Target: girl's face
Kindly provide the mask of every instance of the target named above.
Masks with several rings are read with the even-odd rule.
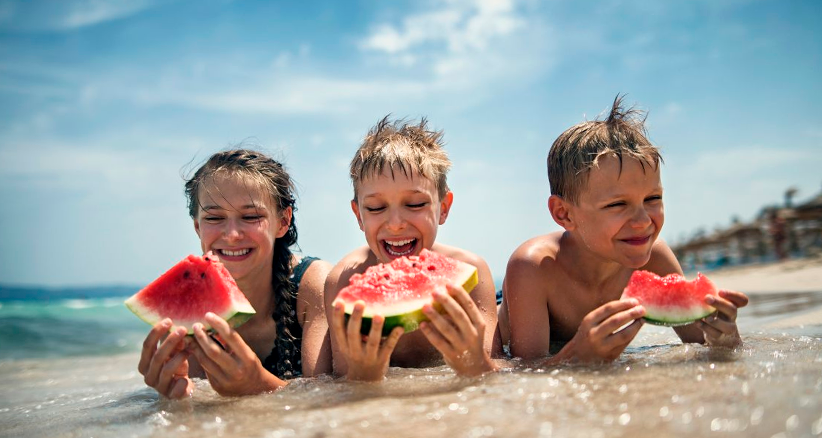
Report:
[[[290,207],[283,211],[278,211],[269,194],[257,184],[236,176],[223,176],[217,175],[206,180],[199,189],[198,197],[201,204],[194,222],[195,229],[200,239],[203,252],[212,251],[223,263],[237,282],[254,279],[270,279],[272,272],[274,241],[286,233],[290,224],[292,211]]]
[[[352,202],[351,206],[371,250],[381,262],[388,262],[399,257],[411,255],[419,255],[423,248],[431,250],[436,238],[438,226],[445,222],[452,202],[452,195],[449,191],[441,201],[434,182],[414,172],[409,177],[400,170],[395,170],[393,177],[390,169],[385,169],[382,174],[363,179],[359,182],[357,200]]]

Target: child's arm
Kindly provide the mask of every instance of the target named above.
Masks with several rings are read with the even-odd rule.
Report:
[[[728,347],[734,347],[743,344],[736,323],[738,309],[747,305],[748,299],[744,293],[724,290],[719,290],[719,298],[706,297],[706,303],[716,308],[717,312],[701,320],[688,325],[673,328],[683,342],[702,343],[713,346]],[[642,268],[663,276],[673,273],[683,275],[682,269],[672,250],[662,240],[655,243],[650,262]]]
[[[302,364],[302,372],[304,376],[309,377],[331,372],[332,368],[331,361],[331,349],[328,322],[325,311],[324,302],[324,285],[331,265],[324,261],[318,260],[313,262],[303,276],[298,293],[298,298],[305,301],[305,319],[302,327],[303,331],[301,348]]]

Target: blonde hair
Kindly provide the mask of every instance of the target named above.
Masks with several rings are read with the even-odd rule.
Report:
[[[390,169],[393,179],[395,170],[400,170],[409,178],[414,172],[434,182],[441,200],[449,192],[446,176],[452,164],[441,144],[443,131],[428,131],[427,120],[423,117],[418,124],[412,125],[403,120],[390,121],[387,115],[369,131],[350,164],[350,175],[354,188],[354,201],[357,201],[358,183],[364,179],[382,174],[385,169]]]
[[[548,154],[547,165],[551,194],[559,196],[573,203],[577,202],[591,169],[598,166],[598,159],[605,155],[615,156],[619,159],[621,172],[624,156],[637,159],[645,171],[645,165],[656,167],[663,161],[659,149],[647,139],[647,132],[644,125],[645,113],[634,108],[623,109],[622,104],[623,96],[616,96],[607,119],[584,122],[571,127],[564,132],[555,140]]]

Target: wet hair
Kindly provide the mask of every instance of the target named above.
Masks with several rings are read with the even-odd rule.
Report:
[[[617,95],[606,119],[582,122],[568,129],[555,140],[548,154],[547,164],[551,193],[576,204],[586,183],[591,169],[597,167],[599,158],[606,155],[618,157],[621,171],[624,157],[638,159],[644,172],[646,165],[656,168],[663,162],[659,149],[647,139],[647,132],[644,125],[646,113],[632,107],[625,110],[622,105],[623,96]]]
[[[260,188],[270,195],[271,205],[276,206],[278,212],[283,213],[288,207],[292,207],[292,216],[288,230],[283,237],[276,239],[273,251],[273,268],[272,285],[274,293],[275,307],[273,317],[276,323],[277,333],[274,349],[276,353],[275,363],[270,364],[266,363],[266,368],[281,377],[288,378],[301,374],[301,370],[293,368],[299,358],[299,349],[295,344],[296,337],[289,331],[296,321],[296,309],[292,309],[291,303],[296,295],[294,284],[290,279],[292,254],[291,247],[296,244],[298,237],[294,213],[296,209],[294,193],[295,189],[294,183],[281,163],[259,152],[246,149],[234,149],[213,154],[185,183],[185,192],[188,202],[189,214],[194,220],[202,206],[198,190],[205,187],[206,183],[214,178],[238,178],[249,185],[249,190]]]
[[[383,118],[369,131],[350,164],[350,175],[354,188],[354,201],[357,202],[358,183],[364,179],[380,175],[386,169],[390,169],[393,179],[395,171],[401,171],[409,178],[415,173],[434,182],[441,200],[449,190],[447,183],[447,173],[452,165],[442,145],[443,131],[428,131],[427,120],[423,117],[418,124],[410,124],[401,119],[393,122],[389,120],[390,115]]]

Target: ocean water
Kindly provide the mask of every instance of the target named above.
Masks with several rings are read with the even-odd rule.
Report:
[[[622,357],[613,364],[593,367],[571,366],[540,368],[512,361],[502,372],[476,379],[459,379],[445,366],[426,369],[391,369],[385,382],[374,384],[357,384],[325,377],[297,380],[277,393],[240,398],[219,397],[205,381],[199,381],[193,398],[181,401],[167,401],[145,386],[136,370],[140,345],[149,327],[122,306],[123,297],[0,301],[0,437],[133,437],[192,436],[306,437],[531,436],[650,437],[669,436],[802,437],[822,436],[822,292],[753,295],[749,306],[741,310],[740,323],[745,345],[737,350],[714,350],[698,345],[682,345],[670,329],[646,325]]]

